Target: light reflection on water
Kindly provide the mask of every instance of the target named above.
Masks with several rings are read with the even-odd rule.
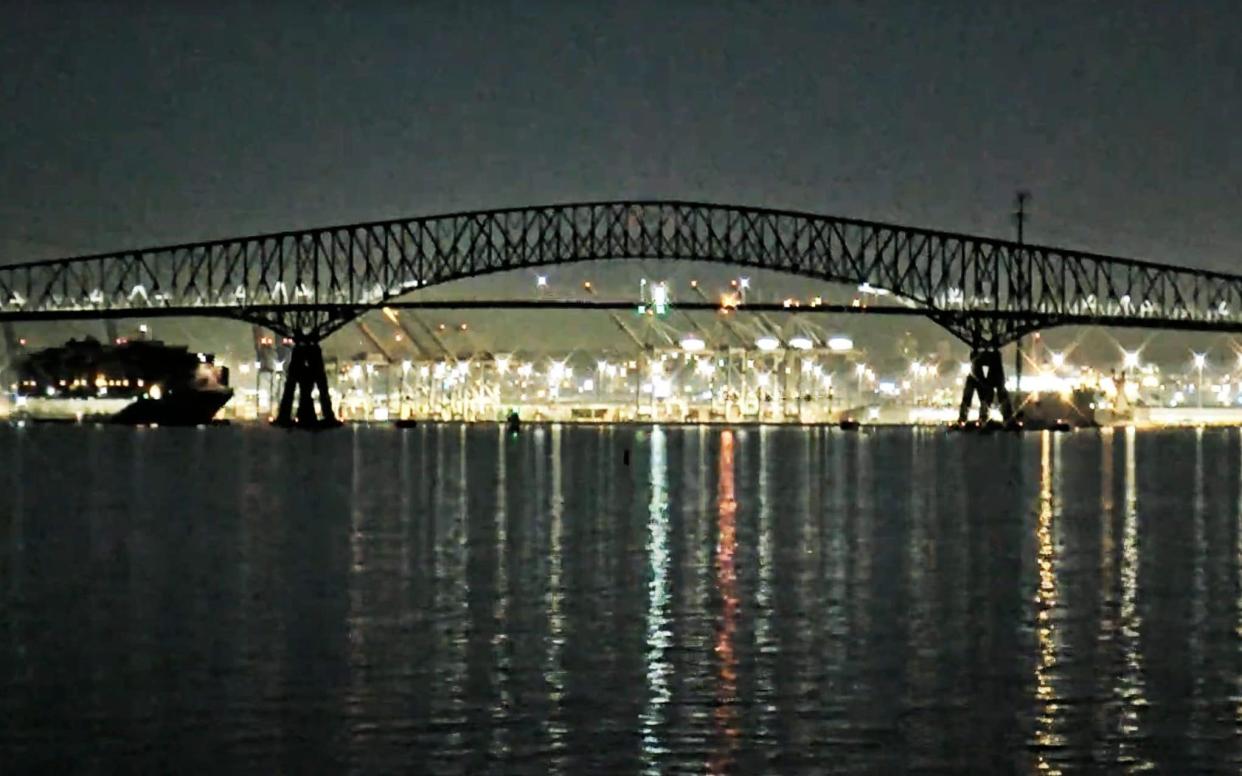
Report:
[[[1237,769],[1242,751],[1242,435],[1233,430],[962,436],[924,430],[531,428],[514,437],[490,427],[430,426],[404,432],[358,429],[310,437],[239,427],[204,431],[46,428],[0,429],[0,759],[7,772],[72,770],[468,773],[950,771],[1054,773],[1122,769],[1182,772]]]
[[[735,497],[734,464],[734,438],[732,430],[725,430],[720,435],[716,568],[716,581],[720,604],[715,650],[718,673],[715,710],[716,734],[716,749],[708,763],[709,773],[725,773],[732,767],[739,736],[738,721],[737,672],[738,662],[734,642],[736,635],[739,606],[735,554],[737,548],[736,531],[737,502]]]
[[[646,627],[647,643],[646,655],[648,692],[647,707],[642,720],[644,756],[647,773],[659,773],[659,758],[667,752],[660,740],[664,718],[664,706],[669,703],[671,696],[668,679],[670,667],[666,654],[671,645],[669,606],[669,518],[668,511],[666,434],[661,428],[655,428],[651,436],[650,513],[647,548],[651,574]]]

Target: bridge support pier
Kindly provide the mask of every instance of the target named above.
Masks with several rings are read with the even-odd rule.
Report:
[[[317,341],[295,341],[285,376],[284,386],[277,415],[272,424],[281,427],[314,430],[337,427],[341,424],[333,412],[321,348]],[[317,415],[314,397],[316,389],[318,393],[319,412]],[[295,399],[297,406],[295,415],[294,409]]]
[[[989,410],[994,400],[998,402],[1005,424],[1010,423],[1013,419],[1013,410],[1009,394],[1004,384],[1004,371],[1000,351],[995,347],[972,348],[971,355],[970,370],[966,377],[959,413],[959,422],[966,423],[974,395],[979,397],[979,421],[981,425],[987,422]]]

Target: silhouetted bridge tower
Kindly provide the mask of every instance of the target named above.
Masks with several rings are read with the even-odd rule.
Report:
[[[971,365],[962,402],[962,418],[977,395],[983,412],[996,400],[1007,418],[1011,413],[998,349],[1033,331],[1068,324],[1160,328],[1206,331],[1242,331],[1242,277],[1065,249],[854,219],[769,209],[676,201],[622,201],[508,208],[311,229],[20,264],[0,268],[0,321],[169,316],[216,316],[259,324],[295,342],[277,422],[308,425],[334,420],[319,342],[358,315],[435,284],[515,269],[609,259],[661,259],[711,262],[783,272],[816,280],[885,288],[908,305],[905,311],[932,319],[971,347]]]

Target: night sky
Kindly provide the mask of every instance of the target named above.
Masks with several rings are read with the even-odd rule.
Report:
[[[673,197],[792,208],[1007,236],[1012,192],[1021,186],[1034,192],[1030,240],[1241,271],[1242,115],[1242,4],[1235,0],[1089,3],[939,2],[497,2],[289,4],[69,2],[0,2],[0,262],[450,210],[585,199]]]

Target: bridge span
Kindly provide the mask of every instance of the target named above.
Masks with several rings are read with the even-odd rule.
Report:
[[[927,316],[971,347],[973,365],[963,394],[963,415],[976,395],[984,407],[997,399],[1007,417],[1010,411],[998,349],[1036,330],[1063,325],[1100,325],[1210,331],[1242,331],[1242,276],[1080,251],[886,223],[801,212],[695,202],[647,200],[558,204],[436,215],[283,232],[8,265],[0,269],[0,321],[151,316],[216,316],[259,324],[295,341],[277,421],[310,425],[334,420],[319,342],[358,315],[438,284],[510,270],[606,259],[679,260],[709,262],[776,271],[810,279],[885,289],[906,303],[905,311]],[[312,397],[319,392],[319,418]]]

